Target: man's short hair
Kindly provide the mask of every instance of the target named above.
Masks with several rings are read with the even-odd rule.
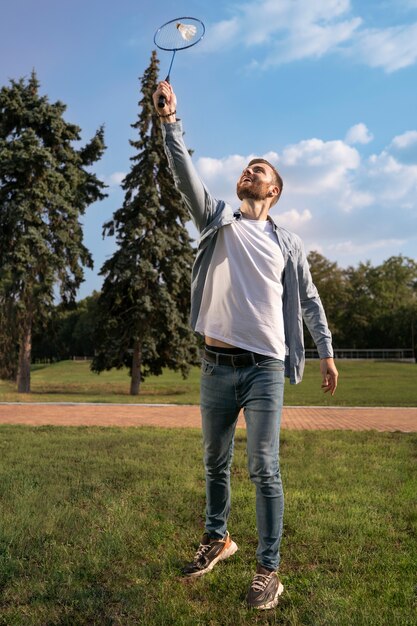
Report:
[[[278,195],[274,197],[273,201],[271,203],[271,207],[277,203],[281,195],[283,187],[283,181],[279,173],[276,169],[271,163],[266,160],[262,158],[254,158],[249,162],[248,167],[256,163],[263,163],[268,165],[273,171],[275,180],[275,184],[279,187],[279,191]]]

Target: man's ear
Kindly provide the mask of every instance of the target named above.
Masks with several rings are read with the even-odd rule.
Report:
[[[279,195],[279,187],[275,185],[272,189],[271,188],[268,194],[269,197],[273,197]]]

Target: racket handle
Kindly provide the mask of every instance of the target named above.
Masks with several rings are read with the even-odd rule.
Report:
[[[162,95],[160,95],[158,101],[158,106],[159,108],[163,108],[166,104],[166,98]],[[168,75],[165,79],[166,82],[170,83],[170,74],[168,74]],[[174,54],[173,56],[175,56],[175,51]],[[172,66],[172,61],[171,64]]]

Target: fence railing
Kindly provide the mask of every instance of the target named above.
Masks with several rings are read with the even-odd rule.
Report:
[[[360,359],[383,360],[391,360],[416,363],[416,359],[415,352],[412,348],[408,349],[362,349],[340,348],[334,348],[335,359]],[[318,359],[319,355],[316,349],[305,349],[306,359]],[[60,359],[52,359],[44,358],[42,359],[34,359],[32,363],[51,363]],[[71,359],[75,361],[85,361],[90,360],[94,357],[80,356],[72,356]]]
[[[416,363],[415,353],[413,349],[366,349],[334,348],[335,359],[361,359],[384,360],[392,360]],[[317,359],[320,358],[316,349],[306,349],[306,359]]]

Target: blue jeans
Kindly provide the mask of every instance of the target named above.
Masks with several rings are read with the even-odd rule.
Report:
[[[284,500],[279,464],[279,438],[284,386],[284,364],[281,360],[271,359],[243,367],[214,364],[203,359],[201,374],[201,405],[205,469],[206,475],[206,530],[211,538],[224,538],[231,504],[230,471],[232,461],[235,429],[239,411],[243,408],[246,422],[248,467],[250,477],[256,488],[256,514],[259,543],[256,554],[258,562],[263,566],[275,570],[279,564],[279,550],[282,532]]]

